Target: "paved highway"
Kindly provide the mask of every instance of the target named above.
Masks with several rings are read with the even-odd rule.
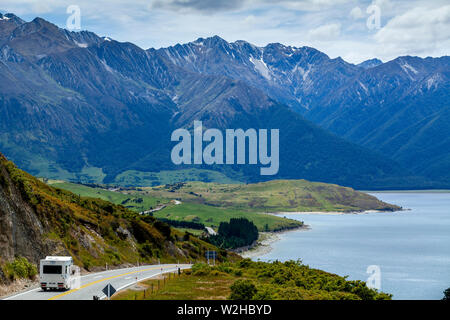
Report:
[[[138,281],[154,277],[163,273],[173,272],[177,271],[177,267],[183,269],[190,268],[191,265],[181,264],[182,265],[169,264],[164,265],[150,265],[137,267],[112,270],[89,274],[81,277],[81,285],[79,289],[75,289],[64,291],[44,291],[40,288],[38,288],[11,296],[3,300],[93,300],[93,296],[99,296],[102,300],[106,296],[102,293],[102,289],[109,283],[118,291],[119,291],[134,284]]]

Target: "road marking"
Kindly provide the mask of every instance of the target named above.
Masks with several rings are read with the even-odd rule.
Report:
[[[36,288],[25,292],[19,293],[9,297],[2,299],[3,300],[9,300],[23,295],[28,293],[40,290],[42,288],[38,287],[40,288]]]
[[[100,278],[104,277],[100,275],[99,276],[95,276],[94,279]]]
[[[125,277],[127,278],[123,278],[126,280],[131,279],[131,277]]]
[[[148,279],[162,274],[162,272],[158,272],[160,273],[156,273],[156,274],[141,278],[139,281],[140,282],[144,281]],[[116,289],[116,292],[118,292],[130,286],[136,283],[134,282],[133,282],[122,286]],[[175,268],[173,269],[168,269],[164,270],[167,272],[173,271],[177,271],[179,269]],[[190,266],[186,266],[184,267],[180,267],[182,270],[191,268]],[[106,295],[104,295],[99,298],[102,300],[106,298]]]
[[[101,282],[117,278],[122,277],[126,275],[133,274],[141,272],[144,272],[157,269],[163,269],[165,268],[158,267],[154,267],[152,268],[151,268],[140,270],[129,272],[122,274],[94,281],[81,286],[77,289],[73,289],[50,298],[47,300],[55,300],[67,295],[85,288]]]

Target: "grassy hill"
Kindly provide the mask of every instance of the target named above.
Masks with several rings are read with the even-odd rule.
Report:
[[[272,212],[337,211],[341,212],[371,210],[390,211],[402,209],[400,207],[380,201],[373,196],[348,188],[330,184],[309,182],[305,180],[276,180],[267,182],[252,184],[226,184],[195,182],[183,182],[154,187],[132,188],[121,188],[115,192],[102,188],[94,188],[84,185],[55,181],[48,181],[54,186],[69,190],[79,195],[99,198],[123,205],[132,210],[139,212],[156,208],[164,204],[164,208],[152,213],[154,217],[176,220],[199,222],[216,229],[221,222],[236,218],[244,217],[252,221],[260,231],[275,231],[302,226],[301,222],[263,213]],[[175,204],[175,199],[182,203]]]
[[[200,222],[210,227],[217,228],[222,220],[227,222],[232,218],[236,218],[245,217],[250,220],[257,226],[260,231],[274,231],[299,227],[302,225],[300,222],[271,215],[263,214],[256,212],[251,212],[241,209],[228,208],[193,202],[188,198],[186,203],[174,204],[172,200],[179,197],[168,191],[163,193],[155,192],[149,192],[147,188],[141,188],[121,189],[116,192],[101,188],[95,188],[84,185],[58,181],[49,181],[48,183],[55,187],[68,190],[76,194],[86,197],[98,198],[122,205],[136,212],[140,212],[148,210],[164,204],[166,207],[161,210],[153,212],[153,216],[166,219]],[[193,229],[188,232],[195,233]],[[158,186],[155,190],[160,190]]]
[[[181,183],[150,188],[142,188],[142,194],[155,197],[177,199],[182,201],[203,204],[216,207],[255,212],[275,212],[290,211],[294,212],[315,211],[352,211],[375,210],[386,211],[399,210],[400,207],[383,202],[368,194],[356,191],[354,189],[331,184],[312,182],[304,180],[276,180],[252,184],[224,184],[195,182]]]
[[[101,199],[83,197],[68,191],[47,185],[25,172],[18,169],[15,165],[0,154],[0,266],[12,261],[20,255],[35,263],[47,255],[71,255],[76,263],[86,269],[93,269],[97,266],[104,266],[107,262],[110,266],[119,265],[134,264],[138,262],[155,263],[159,260],[167,262],[197,260],[203,260],[205,250],[217,250],[215,247],[197,238],[175,230],[168,225],[150,216],[143,217],[124,207]],[[228,257],[238,257],[221,250],[219,254],[219,260],[224,260]],[[7,280],[0,267],[0,281]]]

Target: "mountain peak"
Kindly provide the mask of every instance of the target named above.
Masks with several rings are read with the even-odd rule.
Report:
[[[365,69],[369,69],[377,66],[382,64],[384,63],[380,60],[376,58],[374,58],[361,62],[363,63],[358,64],[357,66],[361,67]]]
[[[11,13],[8,13],[4,14],[0,13],[0,20],[3,21],[12,21],[16,23],[16,24],[20,24],[24,23],[24,21],[15,15]]]
[[[46,27],[55,29],[59,29],[55,24],[51,23],[43,18],[37,17],[31,21],[30,24],[31,25],[39,26],[42,27]]]

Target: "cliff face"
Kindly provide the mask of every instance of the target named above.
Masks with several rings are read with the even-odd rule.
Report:
[[[67,191],[51,187],[19,169],[0,154],[0,265],[11,261],[16,257],[23,256],[33,263],[38,264],[39,260],[48,255],[72,255],[76,264],[87,269],[106,265],[124,265],[137,262],[154,263],[159,259],[170,262],[196,260],[203,260],[204,250],[219,250],[212,245],[173,229],[166,224],[152,217],[141,216],[123,207],[98,199],[84,198]],[[219,253],[219,260],[224,260],[227,253],[223,251]],[[4,278],[0,273],[0,281]]]
[[[48,253],[54,254],[65,253],[65,250],[59,246],[52,240],[48,239],[44,240],[44,234],[49,231],[48,227],[43,225],[34,211],[31,207],[24,199],[20,191],[12,180],[9,173],[4,164],[7,160],[0,153],[0,259],[4,261],[9,261],[13,260],[15,256],[23,256],[32,261],[36,262]]]

